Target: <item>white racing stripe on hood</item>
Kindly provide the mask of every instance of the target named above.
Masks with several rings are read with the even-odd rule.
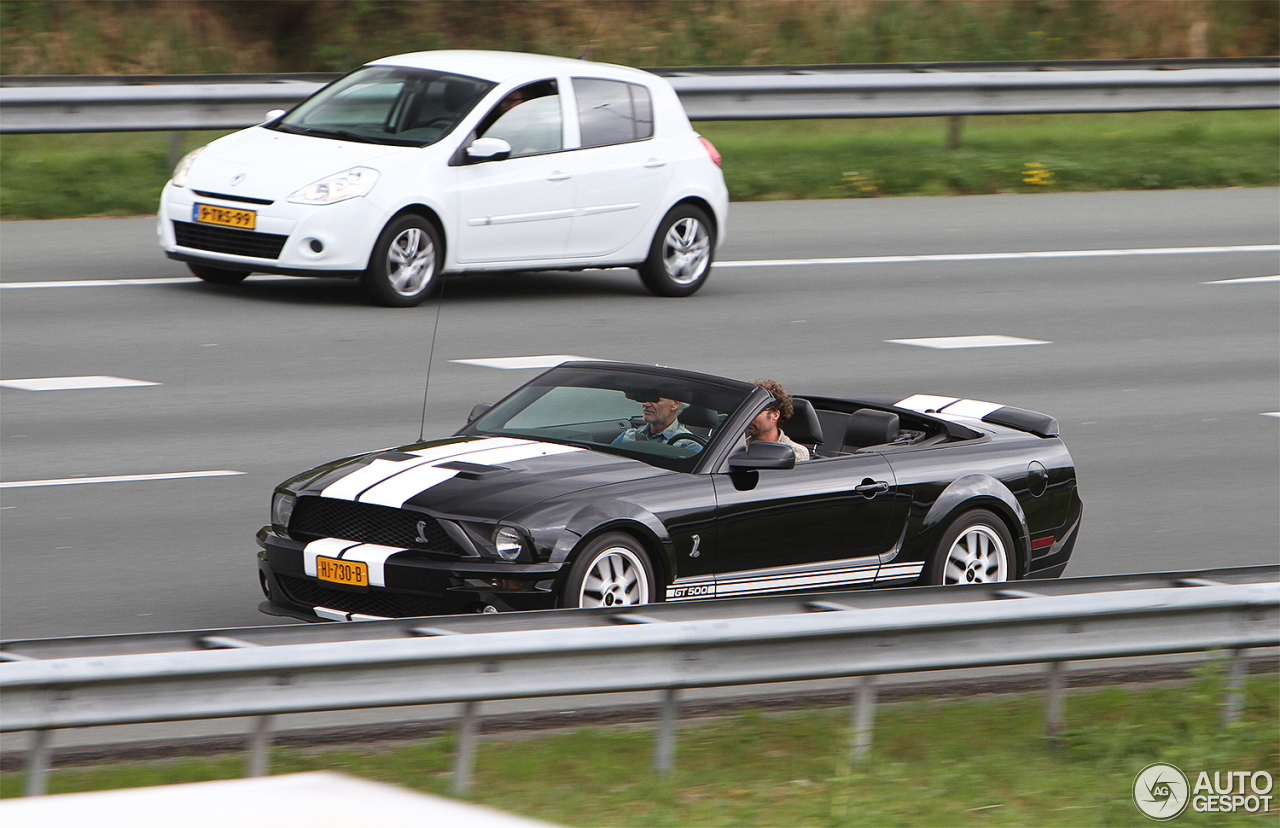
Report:
[[[517,444],[492,447],[480,446],[478,442],[467,445],[475,446],[478,450],[455,454],[447,458],[441,458],[429,465],[416,466],[388,479],[359,495],[357,500],[362,503],[371,503],[399,508],[416,495],[457,475],[457,470],[439,468],[440,463],[456,460],[480,464],[513,463],[534,458],[584,450],[577,447],[527,441],[521,441]]]
[[[457,470],[437,468],[431,465],[423,465],[406,471],[387,480],[367,490],[356,499],[360,502],[401,508],[406,501],[425,490],[452,478],[458,474]]]
[[[323,497],[347,500],[358,500],[361,493],[405,471],[427,464],[450,460],[463,455],[491,449],[520,445],[534,445],[531,441],[508,438],[487,438],[472,441],[428,448],[411,452],[416,458],[400,460],[376,459],[367,465],[356,469],[326,487],[319,493]]]
[[[303,551],[304,565],[304,574],[313,577],[318,577],[317,564],[317,557],[321,556],[335,558],[339,557],[346,550],[359,544],[354,541],[330,538],[321,538],[307,544]]]

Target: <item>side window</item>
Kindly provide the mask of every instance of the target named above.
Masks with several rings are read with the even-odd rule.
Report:
[[[500,138],[508,142],[512,148],[511,158],[563,149],[561,104],[555,81],[550,80],[527,85],[511,92],[484,119],[477,130],[477,136]]]
[[[640,85],[603,79],[573,78],[581,131],[581,147],[588,148],[628,142],[651,137],[653,133],[652,108],[648,89]]]

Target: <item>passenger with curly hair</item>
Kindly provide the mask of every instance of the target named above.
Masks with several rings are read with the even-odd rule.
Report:
[[[752,384],[762,387],[773,395],[775,401],[761,411],[746,428],[746,437],[748,444],[757,441],[778,442],[792,449],[797,462],[810,460],[808,451],[805,447],[794,442],[783,432],[782,428],[792,415],[794,410],[791,397],[778,382],[770,379],[755,379]]]

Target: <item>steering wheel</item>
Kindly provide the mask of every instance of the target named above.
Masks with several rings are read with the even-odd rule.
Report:
[[[691,440],[699,444],[701,448],[706,448],[709,443],[709,439],[690,432],[678,432],[668,439],[668,444],[674,446],[677,441],[686,440]]]

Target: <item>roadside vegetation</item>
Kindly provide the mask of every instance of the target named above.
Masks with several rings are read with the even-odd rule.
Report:
[[[1274,186],[1280,183],[1280,121],[1273,112],[1197,112],[1101,115],[972,117],[964,120],[959,148],[947,149],[948,124],[945,119],[913,119],[700,123],[695,126],[723,153],[726,180],[733,200],[801,199],[1248,186]],[[0,219],[35,219],[144,214],[155,212],[160,190],[171,171],[168,133],[117,134],[6,136],[0,142]],[[182,148],[191,149],[224,133],[187,133]]]
[[[9,75],[172,74],[345,71],[376,57],[427,48],[494,48],[577,56],[644,67],[658,66],[1228,57],[1274,55],[1280,52],[1280,5],[1270,0],[1100,0],[1093,2],[979,0],[895,2],[880,0],[609,0],[478,0],[263,2],[140,0],[24,2],[0,2],[0,74]],[[950,123],[944,119],[702,123],[696,126],[722,150],[732,199],[743,200],[1277,185],[1280,181],[1280,125],[1273,111],[986,117],[964,119],[957,148],[947,148]],[[0,219],[146,214],[152,212],[175,159],[166,133],[6,136],[0,142]],[[183,137],[188,150],[215,137],[192,132]]]
[[[1196,681],[1161,686],[1075,691],[1067,698],[1067,728],[1057,741],[1041,737],[1042,698],[1037,694],[883,704],[877,710],[873,750],[867,762],[853,764],[847,755],[848,710],[834,709],[778,714],[754,712],[686,723],[680,730],[675,771],[659,778],[652,773],[653,729],[645,725],[483,739],[478,752],[472,801],[563,825],[676,826],[830,826],[877,825],[1020,826],[1135,825],[1145,821],[1131,801],[1131,787],[1138,772],[1153,761],[1175,764],[1194,781],[1199,771],[1267,771],[1280,780],[1280,682],[1274,674],[1249,680],[1243,719],[1227,729],[1220,728],[1221,671],[1209,666]],[[271,762],[272,773],[331,770],[440,795],[449,795],[453,739],[447,736],[417,742],[322,750],[274,749]],[[50,792],[108,789],[238,777],[246,761],[240,755],[64,768],[52,773]],[[1256,814],[1195,814],[1189,809],[1177,820],[1179,825],[1258,825],[1275,821]],[[7,797],[20,795],[23,773],[0,776],[0,793]]]

